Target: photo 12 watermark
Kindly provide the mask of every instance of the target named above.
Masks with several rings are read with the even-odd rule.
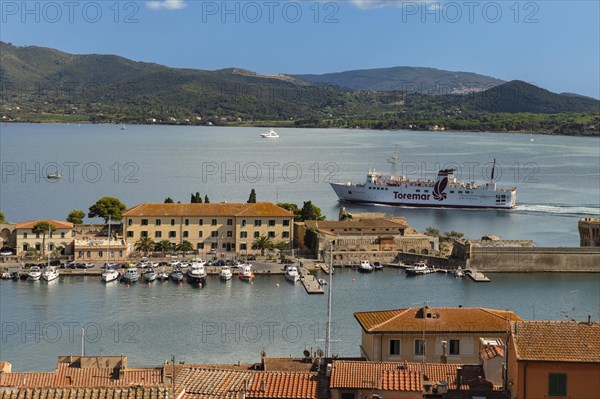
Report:
[[[140,2],[128,1],[8,1],[0,1],[0,21],[5,24],[16,23],[43,23],[50,24],[65,23],[72,24],[80,22],[94,24],[106,21],[118,24],[139,24]]]
[[[442,2],[420,1],[398,1],[401,12],[401,23],[411,22],[430,23],[446,23],[450,24],[463,23],[473,24],[480,22],[493,24],[503,22],[508,22],[516,24],[539,24],[540,3],[529,1],[524,2],[514,1],[446,1]]]
[[[139,165],[134,162],[125,162],[123,163],[115,162],[111,164],[90,161],[86,162],[73,161],[55,162],[14,162],[6,161],[1,163],[1,181],[3,184],[10,183],[39,183],[43,182],[52,183],[97,183],[103,181],[110,181],[114,183],[134,184],[140,182],[139,173]]]
[[[98,322],[82,322],[74,321],[52,322],[22,321],[4,321],[0,323],[0,343],[4,345],[20,343],[41,343],[48,344],[85,342],[86,343],[97,343],[102,341],[116,343],[134,344],[139,342],[139,335],[140,329],[139,325],[134,322],[103,324]]]

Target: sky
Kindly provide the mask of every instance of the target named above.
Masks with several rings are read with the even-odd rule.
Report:
[[[571,92],[600,98],[600,1],[434,1],[366,0],[325,1],[309,0],[208,1],[194,0],[114,1],[0,1],[0,40],[17,45],[37,45],[79,54],[116,54],[138,61],[152,62],[177,67],[213,70],[231,67],[245,68],[264,74],[285,74],[322,73],[397,66],[416,66],[478,73],[506,80],[520,79],[555,92]]]

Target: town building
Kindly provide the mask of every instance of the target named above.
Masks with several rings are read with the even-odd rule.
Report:
[[[47,255],[47,251],[57,251],[61,255],[73,255],[73,223],[51,220],[36,220],[16,224],[16,242],[17,256],[24,256],[30,250],[35,250],[41,254],[43,253]],[[33,227],[40,222],[47,222],[55,227],[55,231],[44,234],[34,232]]]
[[[122,234],[122,224],[117,224],[111,223],[110,226],[107,224],[82,224],[74,226],[74,260],[78,262],[100,261],[111,262],[121,262],[126,260],[129,255],[133,250],[134,243],[127,243]]]
[[[511,334],[508,345],[508,388],[513,399],[519,399],[559,397],[574,399],[600,398],[600,322],[558,321],[520,321],[512,324]]]
[[[328,259],[331,243],[333,247],[333,259],[335,263],[357,262],[363,259],[371,259],[380,260],[387,255],[392,259],[400,252],[428,255],[436,253],[439,249],[438,239],[421,233],[410,227],[405,218],[399,217],[388,217],[383,214],[355,214],[338,221],[321,221],[311,220],[295,223],[295,246],[311,252],[313,256]],[[306,246],[305,235],[316,233],[317,238],[312,248]]]
[[[580,246],[583,247],[600,247],[600,218],[594,218],[590,217],[580,219],[578,225],[580,237]]]
[[[16,223],[8,223],[0,223],[0,249],[8,248],[13,250],[13,254],[16,253]]]
[[[293,214],[272,203],[260,202],[262,203],[188,203],[143,203],[127,210],[123,215],[125,237],[128,243],[134,243],[146,237],[156,242],[167,240],[175,244],[180,244],[185,241],[190,242],[195,249],[201,252],[217,254],[235,254],[239,255],[252,254],[261,252],[252,250],[252,243],[261,236],[267,236],[275,243],[282,241],[287,243],[291,242]]]
[[[469,308],[459,307],[449,308],[424,306],[419,308],[408,308],[392,310],[358,312],[353,314],[362,328],[361,351],[366,360],[389,362],[400,361],[433,363],[480,364],[480,352],[484,344],[479,338],[506,340],[510,332],[510,322],[523,320],[513,312],[480,308]]]

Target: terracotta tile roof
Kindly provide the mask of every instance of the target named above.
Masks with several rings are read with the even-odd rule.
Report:
[[[461,369],[461,384],[460,389],[468,389],[468,382],[484,375],[482,367],[478,365],[445,364],[427,363],[352,361],[333,361],[330,388],[369,389],[375,388],[383,390],[400,391],[421,391],[423,379],[434,382],[448,381],[448,388],[454,390],[458,389],[456,376],[459,368]]]
[[[480,308],[408,308],[404,309],[377,311],[357,312],[353,315],[366,333],[394,333],[398,334],[420,332],[431,333],[454,332],[509,332],[509,321],[518,321],[523,320],[512,311],[503,311]],[[423,317],[424,309],[430,312],[431,318]]]
[[[117,387],[105,388],[0,388],[0,399],[168,399],[173,398],[172,393],[166,387],[128,387],[130,388]]]
[[[264,370],[267,371],[317,371],[317,365],[312,361],[307,362],[300,358],[264,358]]]
[[[0,386],[5,387],[42,388],[43,387],[98,387],[121,386],[158,385],[162,384],[162,369],[126,369],[122,378],[120,380],[118,372],[111,368],[86,368],[70,367],[70,365],[65,363],[59,363],[56,372],[36,372],[24,373],[20,372],[4,373],[0,374]]]
[[[294,399],[306,399],[321,398],[320,390],[324,384],[319,382],[318,373],[308,372],[270,372],[245,370],[247,371],[200,368],[188,368],[180,372],[176,380],[177,389],[176,393],[186,392],[184,398],[189,399],[218,398],[237,398],[240,392],[247,388],[246,393],[246,398],[271,398]]]
[[[498,356],[503,358],[505,353],[505,349],[504,346],[496,345],[486,345],[488,346],[483,346],[480,352],[480,355],[482,359],[489,360],[494,358]]]
[[[16,224],[16,229],[32,229],[37,223],[42,222],[48,222],[54,226],[58,229],[70,229],[74,228],[72,223],[53,220],[36,220],[34,221],[30,221]]]
[[[215,203],[203,204],[181,203],[143,203],[127,210],[123,213],[123,217],[136,216],[134,217],[151,216],[173,217],[200,216],[208,216],[266,217],[293,217],[293,214],[274,204],[265,202],[257,203]]]
[[[511,338],[515,344],[516,356],[517,360],[600,363],[600,322],[594,322],[589,323],[573,321],[521,321],[513,324]]]

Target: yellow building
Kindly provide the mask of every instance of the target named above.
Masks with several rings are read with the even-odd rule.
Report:
[[[290,243],[292,231],[293,214],[271,203],[238,203],[190,204],[174,203],[142,203],[123,213],[125,236],[128,243],[134,243],[147,236],[155,242],[166,240],[178,244],[188,240],[193,247],[201,252],[212,253],[248,254],[258,252],[252,250],[252,242],[262,235],[270,237],[274,243],[282,241]]]
[[[508,347],[508,386],[513,399],[561,398],[580,399],[600,398],[600,322],[554,321],[522,321],[513,324]]]
[[[503,311],[480,308],[431,308],[426,306],[421,308],[410,308],[393,310],[358,312],[354,314],[362,329],[361,353],[367,360],[389,362],[399,361],[437,363],[480,364],[479,354],[483,346],[479,338],[506,340],[510,331],[510,322],[522,320],[512,311]]]
[[[54,251],[60,248],[61,255],[72,255],[73,243],[73,223],[51,220],[37,220],[16,224],[16,232],[17,256],[23,256],[28,250],[37,250],[40,254],[48,251]],[[34,226],[40,222],[47,222],[55,227],[55,231],[44,235],[33,231]]]
[[[584,247],[587,246],[597,247],[600,246],[600,218],[583,218],[579,220],[578,227],[580,235],[580,246]]]

